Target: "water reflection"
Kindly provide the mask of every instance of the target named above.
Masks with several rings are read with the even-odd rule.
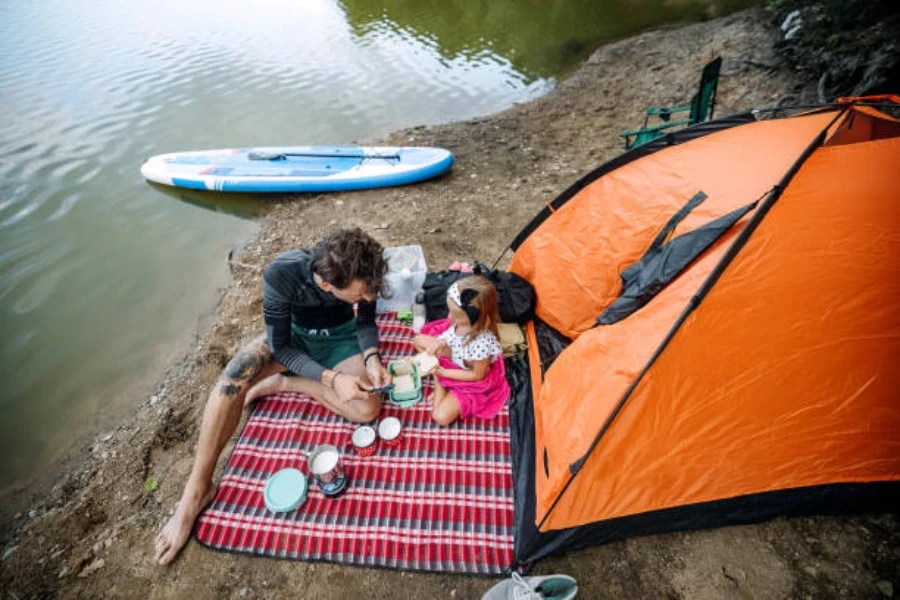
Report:
[[[177,200],[206,210],[235,216],[244,219],[251,219],[259,216],[266,198],[257,194],[235,193],[228,193],[178,188],[147,181],[147,185],[157,191]]]
[[[474,62],[489,54],[509,62],[510,68],[526,79],[554,78],[601,43],[623,37],[641,29],[678,21],[694,21],[725,14],[761,3],[756,0],[535,0],[525,2],[517,0],[342,0],[350,23],[358,35],[365,36],[388,29],[405,31],[409,37],[430,41],[449,63],[459,58]]]

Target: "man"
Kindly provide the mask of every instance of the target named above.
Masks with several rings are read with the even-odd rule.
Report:
[[[263,300],[266,334],[240,350],[227,366],[211,391],[204,411],[193,468],[175,512],[156,538],[155,557],[159,565],[171,562],[186,543],[198,515],[214,498],[216,491],[213,474],[219,456],[238,425],[243,408],[259,397],[282,391],[297,391],[309,395],[331,411],[354,422],[367,422],[376,418],[381,408],[380,396],[367,390],[389,384],[390,378],[378,352],[378,334],[375,322],[375,300],[383,290],[387,268],[382,246],[361,229],[334,232],[314,249],[290,251],[277,257],[266,269],[263,280]]]

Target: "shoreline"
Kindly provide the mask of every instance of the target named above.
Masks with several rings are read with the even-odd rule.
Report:
[[[453,574],[419,574],[327,564],[282,561],[210,551],[192,540],[172,566],[161,568],[152,564],[153,539],[172,511],[190,470],[200,419],[208,389],[237,348],[263,331],[260,271],[279,252],[312,244],[338,226],[361,226],[386,246],[421,244],[430,270],[439,270],[456,260],[492,262],[538,210],[586,173],[624,151],[617,131],[639,124],[646,106],[680,104],[694,93],[701,66],[719,54],[724,58],[715,116],[776,104],[789,95],[797,102],[813,100],[816,90],[796,87],[794,76],[776,53],[777,30],[763,9],[753,9],[702,23],[664,27],[601,46],[549,94],[488,117],[444,125],[415,127],[386,135],[377,144],[442,146],[454,151],[455,163],[449,175],[411,186],[312,196],[281,197],[268,203],[257,234],[238,247],[230,261],[231,280],[209,312],[198,317],[199,340],[187,336],[132,417],[97,437],[64,465],[69,468],[23,516],[3,521],[0,581],[11,596],[285,597],[344,598],[364,588],[372,598],[417,597],[480,597],[491,581]],[[584,596],[727,596],[739,593],[757,597],[869,595],[882,589],[897,551],[887,542],[897,530],[895,517],[876,515],[778,520],[758,525],[636,538],[547,559],[536,566],[536,573],[563,571],[577,577]],[[219,475],[247,416],[217,466]]]

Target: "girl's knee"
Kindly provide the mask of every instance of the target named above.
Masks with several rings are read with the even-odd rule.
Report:
[[[441,404],[434,407],[432,414],[432,418],[438,425],[447,426],[453,423],[458,417],[458,412],[454,410],[448,410],[445,408],[445,404]]]

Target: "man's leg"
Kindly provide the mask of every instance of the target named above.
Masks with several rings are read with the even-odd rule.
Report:
[[[218,458],[240,421],[245,393],[255,382],[285,368],[272,358],[264,334],[240,350],[231,360],[210,392],[204,411],[192,470],[174,514],[160,532],[155,541],[155,559],[161,565],[172,561],[187,541],[197,516],[214,498],[216,490],[213,474]]]
[[[375,420],[381,409],[380,395],[370,393],[366,400],[352,400],[346,403],[338,397],[333,389],[313,380],[298,376],[288,376],[276,374],[259,381],[247,392],[246,399],[247,404],[263,396],[283,392],[296,392],[308,395],[333,412],[353,422],[363,423]],[[368,384],[369,380],[363,362],[362,356],[358,354],[348,358],[334,366],[334,371],[355,375]]]

